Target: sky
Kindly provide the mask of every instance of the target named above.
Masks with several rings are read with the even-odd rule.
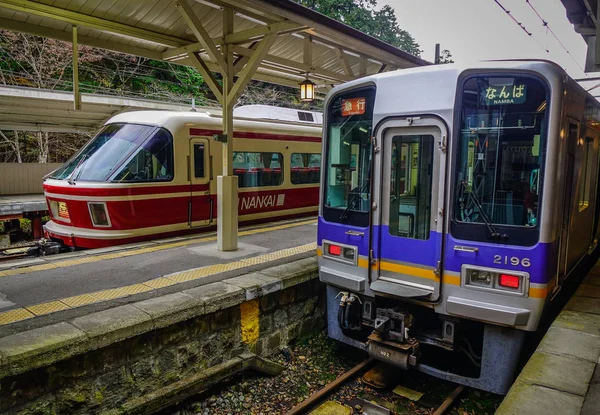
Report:
[[[533,36],[529,36],[492,0],[379,0],[379,5],[389,4],[395,11],[400,27],[408,31],[415,39],[423,51],[420,57],[433,62],[436,42],[441,44],[441,50],[446,49],[450,51],[455,62],[465,63],[471,61],[511,58],[541,58],[553,61],[560,65],[575,79],[586,77],[583,71],[587,47],[581,35],[577,34],[567,18],[565,9],[560,0],[528,0],[533,6],[568,50],[570,56],[543,25],[539,18],[524,0],[498,0]]]

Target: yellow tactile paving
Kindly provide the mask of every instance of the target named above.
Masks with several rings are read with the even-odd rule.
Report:
[[[106,260],[115,259],[180,247],[200,243],[213,241],[217,240],[215,235],[210,237],[193,238],[180,241],[174,242],[116,252],[89,256],[53,262],[32,266],[12,269],[0,271],[0,277],[24,274],[58,268],[74,266]],[[238,236],[244,236],[257,234],[296,227],[314,223],[316,219],[311,219],[305,221],[253,229],[239,232]]]
[[[142,284],[135,284],[131,285],[92,293],[89,294],[103,301],[107,300],[124,297],[152,290],[152,288],[146,285]]]
[[[54,301],[25,307],[28,310],[37,316],[48,314],[70,308],[68,305],[60,301]]]
[[[155,289],[163,288],[172,285],[176,284],[178,282],[169,279],[167,278],[162,277],[156,279],[145,282],[143,284],[152,288]]]
[[[165,287],[179,283],[193,280],[229,271],[248,267],[255,264],[264,263],[316,250],[316,243],[311,243],[300,246],[281,250],[229,263],[211,265],[201,268],[185,271],[154,279],[141,283],[79,295],[45,303],[29,306],[0,313],[0,325],[8,324],[45,314],[95,303],[124,297]],[[103,258],[110,256],[118,257],[116,252],[99,256]],[[67,260],[62,263],[71,263],[71,260]]]
[[[83,294],[81,295],[75,296],[62,299],[60,301],[66,304],[71,307],[77,307],[94,303],[100,301],[99,299],[89,294]]]
[[[35,317],[35,315],[29,311],[20,307],[19,309],[15,309],[7,311],[0,313],[0,325],[4,325],[31,318]]]

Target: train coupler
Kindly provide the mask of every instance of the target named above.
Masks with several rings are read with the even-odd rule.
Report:
[[[382,338],[380,334],[375,331],[368,338],[368,350],[369,356],[374,358],[404,369],[409,369],[409,367],[414,367],[418,364],[420,355],[419,346],[419,342],[414,339],[407,339],[405,343],[400,343]]]

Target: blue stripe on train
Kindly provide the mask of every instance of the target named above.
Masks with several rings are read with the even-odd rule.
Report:
[[[525,247],[458,240],[447,234],[446,239],[446,250],[444,265],[446,271],[460,272],[462,264],[529,272],[531,283],[546,283],[554,277],[557,266],[558,248],[557,243],[539,243],[531,247]],[[381,244],[373,243],[374,256],[384,261],[397,261],[432,267],[437,266],[440,233],[430,231],[430,238],[426,240],[418,240],[391,236],[387,226],[375,227],[373,230],[373,241],[381,240]],[[319,244],[324,239],[358,247],[359,255],[368,256],[369,243],[368,238],[368,229],[324,222],[323,218],[319,217],[318,236]],[[479,248],[478,253],[455,251],[453,247],[462,245]],[[346,234],[347,229],[366,233],[364,237],[350,235]],[[518,261],[518,266],[513,266],[511,261]]]

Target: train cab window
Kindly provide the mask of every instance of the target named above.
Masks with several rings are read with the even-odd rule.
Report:
[[[392,158],[390,182],[390,198],[389,231],[391,235],[424,240],[429,239],[430,228],[432,178],[433,146],[434,138],[430,135],[395,136],[392,141]]]
[[[373,114],[375,95],[375,88],[369,87],[345,92],[335,96],[330,100],[327,110],[327,123],[325,131],[326,146],[324,179],[323,216],[326,221],[350,224],[356,226],[365,227],[369,225],[369,217],[371,206],[371,193],[372,136]]]
[[[121,170],[113,177],[112,181],[119,182],[144,182],[169,181],[173,179],[173,140],[171,134],[163,129],[158,129],[154,135],[141,145]]]
[[[196,143],[193,145],[194,169],[194,178],[205,178],[205,148],[204,144],[200,143]]]
[[[312,184],[319,183],[320,179],[321,154],[305,153],[292,153],[290,167],[291,175],[291,180],[292,184]]]
[[[453,216],[450,229],[454,236],[463,239],[485,241],[501,239],[504,243],[527,246],[535,244],[539,238],[539,219],[543,173],[543,162],[545,154],[547,129],[547,103],[549,99],[546,85],[541,80],[529,75],[513,76],[504,75],[500,76],[470,76],[462,85],[459,131],[456,135]]]
[[[153,134],[157,131],[157,127],[142,125],[121,123],[123,124],[108,124],[75,156],[63,166],[52,174],[51,178],[61,180],[104,181],[143,143]]]
[[[233,165],[234,175],[238,176],[238,188],[274,186],[280,186],[283,182],[283,156],[281,153],[267,152],[234,152],[233,157]]]

